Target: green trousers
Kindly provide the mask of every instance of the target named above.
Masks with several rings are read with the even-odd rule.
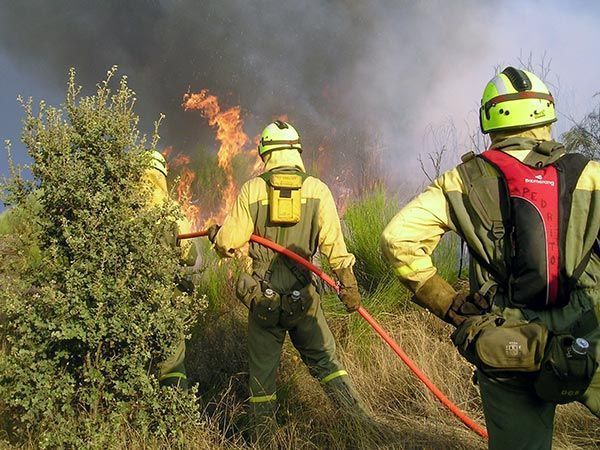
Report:
[[[270,420],[272,421],[276,407],[276,374],[280,359],[283,343],[287,333],[313,377],[318,379],[336,404],[362,410],[363,406],[344,369],[336,357],[336,348],[334,338],[326,322],[319,299],[315,299],[305,315],[291,328],[284,327],[279,324],[271,327],[263,327],[254,318],[250,311],[248,325],[249,380],[251,412],[258,423]]]
[[[185,354],[186,350],[185,341],[183,335],[180,341],[175,348],[169,357],[158,365],[159,373],[159,380],[161,385],[168,386],[177,386],[183,389],[188,389],[187,375],[185,365]]]
[[[185,366],[185,357],[186,351],[185,336],[182,334],[179,339],[175,344],[167,359],[158,364],[158,372],[160,384],[164,386],[177,386],[187,391],[188,387],[187,374]],[[177,287],[174,291],[173,296],[176,297],[182,295],[182,290]]]
[[[479,371],[478,378],[486,422],[489,435],[489,448],[517,450],[522,449],[544,450],[551,449],[555,411],[555,405],[542,400],[536,395],[531,381],[524,381],[490,378]],[[534,311],[511,308],[506,308],[500,311],[505,317],[543,321],[552,332],[568,332],[576,337],[584,337],[589,341],[598,361],[600,361],[600,290],[589,289],[584,291],[577,291],[572,294],[570,303],[563,308],[541,311]],[[600,418],[600,368],[596,373],[590,386],[579,400],[594,414]]]

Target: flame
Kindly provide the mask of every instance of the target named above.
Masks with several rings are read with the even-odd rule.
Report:
[[[257,150],[260,135],[251,139],[244,131],[244,122],[241,116],[241,106],[234,106],[227,109],[222,108],[218,98],[205,89],[195,93],[188,92],[183,97],[182,107],[187,111],[193,110],[199,111],[201,115],[216,132],[216,139],[219,144],[217,155],[217,163],[225,175],[225,181],[207,195],[196,189],[197,199],[193,198],[193,184],[198,181],[196,173],[189,166],[191,162],[186,154],[175,154],[170,146],[164,150],[165,156],[170,156],[169,165],[178,169],[180,175],[175,189],[183,211],[195,228],[221,222],[225,216],[232,208],[239,190],[239,186],[236,181],[240,174],[240,164],[236,162],[234,175],[234,159],[244,151],[248,152],[247,164],[241,166],[244,173],[249,176],[257,176],[263,169],[263,164]],[[330,150],[337,142],[338,134],[336,129],[332,129],[315,150],[307,155],[309,172],[323,178],[326,182],[331,183],[331,189],[337,199],[338,211],[343,215],[351,199],[361,195],[364,191],[365,183],[372,185],[378,174],[372,174],[372,160],[364,160],[364,168],[349,158],[338,162]],[[280,120],[289,122],[289,117],[285,114],[272,116],[272,120]],[[197,203],[202,199],[202,211]],[[199,217],[203,213],[202,221]],[[356,174],[353,169],[358,169]]]
[[[174,190],[177,194],[177,199],[181,207],[183,213],[189,221],[191,226],[194,231],[199,226],[200,208],[193,202],[192,187],[197,175],[187,166],[191,161],[189,156],[182,154],[178,154],[168,160],[170,168],[180,168],[180,172],[177,183]],[[170,146],[163,151],[163,155],[168,158],[173,152],[173,148]]]
[[[221,144],[217,154],[218,166],[224,170],[226,177],[226,183],[222,193],[223,202],[219,211],[206,222],[220,221],[232,207],[238,191],[238,187],[235,182],[232,161],[243,149],[251,141],[243,130],[243,121],[241,117],[241,109],[238,105],[222,111],[216,96],[209,94],[208,90],[204,89],[197,93],[188,93],[184,95],[183,102],[184,110],[199,110],[202,116],[208,119],[209,125],[217,131],[216,138]]]
[[[254,149],[250,152],[255,161],[251,169],[251,176],[257,176],[263,172],[263,162],[258,153],[258,146],[260,139],[260,135],[256,135],[253,141]]]

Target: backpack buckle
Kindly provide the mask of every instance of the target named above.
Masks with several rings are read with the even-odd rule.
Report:
[[[492,225],[491,233],[495,240],[501,240],[505,235],[505,228],[502,222],[500,221],[494,221],[493,220]]]

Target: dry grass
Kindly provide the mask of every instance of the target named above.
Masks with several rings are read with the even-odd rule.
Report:
[[[266,447],[284,449],[369,449],[378,448],[401,449],[484,449],[485,442],[466,428],[441,405],[410,372],[396,356],[357,315],[349,316],[341,312],[336,299],[326,298],[325,305],[329,321],[338,340],[340,357],[351,375],[357,388],[373,414],[373,422],[357,421],[334,408],[322,390],[318,382],[311,378],[291,344],[286,342],[278,379],[280,403],[278,414],[280,427]],[[201,423],[191,423],[182,441],[175,445],[172,441],[146,438],[137,430],[124,431],[111,447],[135,450],[159,448],[220,449],[235,449],[250,448],[247,412],[245,314],[244,308],[229,298],[199,323],[189,344],[188,366],[191,377],[199,384],[203,411]],[[400,302],[395,311],[379,313],[377,319],[390,333],[424,372],[453,401],[479,423],[484,423],[477,387],[471,383],[472,369],[458,354],[449,341],[450,328],[427,313]],[[569,405],[558,409],[554,449],[587,449],[598,448],[600,433],[597,419],[580,405]]]
[[[266,447],[284,449],[483,449],[487,444],[454,417],[436,400],[357,314],[347,316],[335,296],[329,295],[323,299],[326,315],[338,343],[339,355],[372,413],[373,421],[358,421],[335,409],[322,390],[318,382],[311,378],[291,344],[286,342],[278,377],[280,405],[278,419],[280,426]],[[199,284],[211,303],[209,311],[196,326],[188,345],[187,367],[191,380],[199,385],[202,421],[190,424],[183,438],[177,443],[167,439],[150,439],[140,430],[126,429],[109,447],[135,450],[161,448],[214,449],[237,449],[250,448],[247,408],[246,311],[233,297],[232,284],[238,267],[234,264],[217,265],[209,252],[203,257],[207,268],[201,274]],[[378,252],[376,239],[363,238],[359,246],[350,239],[358,258],[367,262],[362,269],[375,269],[369,281],[364,304],[423,371],[448,397],[480,424],[484,423],[478,389],[471,381],[472,369],[459,355],[449,340],[450,328],[428,313],[411,305],[406,292],[389,276],[375,254],[363,259],[361,252]],[[599,449],[600,429],[597,419],[579,404],[558,407],[554,449]],[[436,259],[449,278],[457,265],[455,246],[446,245]],[[376,236],[386,217],[381,217],[379,225],[370,223],[362,228]],[[355,226],[359,226],[360,215],[354,215]],[[107,448],[95,443],[90,443],[90,448]],[[368,214],[364,204],[361,211]],[[211,251],[203,244],[205,252]]]
[[[311,378],[291,344],[286,342],[278,379],[280,403],[278,415],[280,427],[267,447],[286,449],[347,448],[441,449],[445,448],[482,449],[487,446],[481,438],[469,430],[443,407],[410,372],[389,348],[355,315],[350,317],[334,311],[328,314],[331,327],[338,338],[340,356],[373,415],[373,422],[358,422],[334,409],[317,382]],[[244,401],[247,396],[244,346],[244,310],[231,304],[233,312],[218,319],[210,333],[221,336],[218,346],[205,346],[202,353],[206,367],[196,374],[201,386],[211,380],[214,394],[203,398],[208,425],[212,432],[214,448],[242,448],[248,444],[248,423]],[[472,369],[458,354],[448,339],[450,328],[428,313],[408,307],[400,307],[396,313],[379,314],[378,319],[417,364],[442,391],[472,418],[483,425],[484,421],[477,387],[471,381]],[[554,449],[596,449],[600,436],[597,419],[581,406],[569,405],[558,409]],[[210,370],[219,359],[229,357],[229,370],[221,371],[219,376]],[[206,438],[201,444],[191,434],[187,440],[190,448],[205,448]],[[195,372],[201,358],[197,358],[190,372]]]

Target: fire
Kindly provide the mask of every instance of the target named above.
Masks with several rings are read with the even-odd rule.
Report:
[[[198,180],[195,171],[190,168],[190,158],[184,154],[175,154],[169,146],[164,152],[169,158],[170,165],[178,170],[179,177],[175,190],[183,211],[196,229],[215,223],[221,223],[225,216],[232,208],[239,190],[239,182],[245,181],[240,177],[240,164],[233,160],[245,150],[249,158],[246,166],[242,165],[242,170],[248,177],[260,174],[264,167],[257,151],[260,136],[255,136],[252,140],[244,131],[244,123],[239,105],[224,109],[216,96],[204,89],[196,93],[187,92],[183,97],[182,107],[187,111],[199,111],[202,117],[207,120],[210,127],[216,131],[216,139],[219,144],[217,155],[217,164],[223,171],[225,177],[224,181],[217,181],[207,187],[211,190],[208,196],[202,193],[204,179]],[[349,199],[357,194],[348,186],[358,180],[352,170],[353,163],[348,160],[336,165],[331,153],[337,132],[335,128],[307,158],[309,173],[324,177],[326,182],[332,182],[332,191],[337,198],[338,208],[342,214],[347,206]],[[289,122],[288,116],[283,114],[271,118]],[[360,180],[361,186],[368,177]],[[198,204],[202,200],[202,211]],[[234,175],[234,164],[236,171]]]
[[[180,203],[183,214],[188,218],[193,230],[197,229],[199,225],[200,209],[193,201],[192,186],[196,178],[196,174],[187,166],[191,161],[189,157],[183,154],[178,154],[170,160],[169,165],[173,168],[180,168],[180,173],[177,184],[175,188],[177,195],[178,202]],[[163,153],[168,157],[173,151],[173,147],[167,147]]]
[[[243,129],[243,121],[241,117],[241,109],[238,105],[222,111],[217,97],[209,93],[205,88],[198,93],[186,93],[183,100],[183,106],[185,110],[199,110],[202,116],[207,119],[210,126],[216,130],[216,139],[221,143],[217,155],[218,166],[224,170],[226,177],[226,183],[222,193],[223,202],[219,211],[207,221],[220,221],[232,207],[239,187],[235,183],[232,163],[235,156],[239,154],[250,141]]]
[[[258,146],[260,139],[260,135],[256,135],[253,141],[254,148],[251,152],[254,158],[255,162],[251,170],[251,175],[256,176],[262,173],[263,169],[263,163],[258,153]]]

